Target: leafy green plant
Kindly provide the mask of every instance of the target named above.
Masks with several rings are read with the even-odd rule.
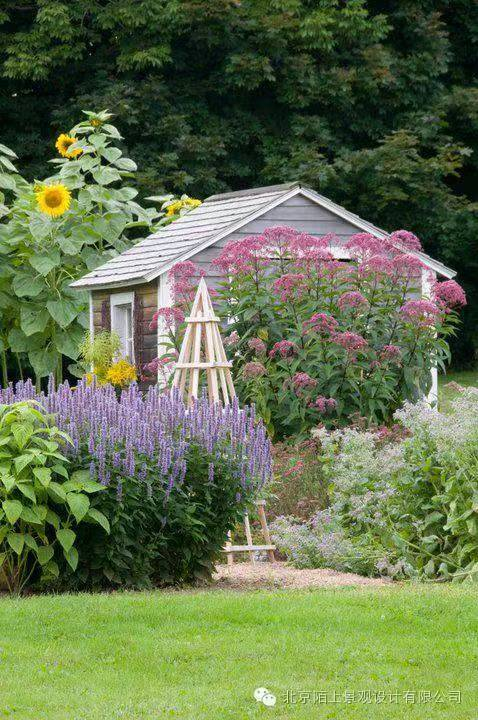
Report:
[[[31,401],[0,405],[0,563],[10,592],[20,593],[40,567],[43,578],[59,576],[59,553],[73,570],[77,569],[78,551],[75,545],[77,524],[88,521],[99,524],[105,531],[109,532],[109,523],[104,514],[90,506],[89,495],[101,490],[102,486],[90,478],[88,471],[79,471],[69,476],[67,468],[68,460],[61,452],[62,446],[70,442],[68,435],[49,423],[49,419],[38,404]]]
[[[113,363],[121,348],[121,341],[117,333],[104,330],[91,337],[90,331],[86,334],[79,347],[80,358],[85,373],[92,371],[100,378],[104,379],[108,370]]]
[[[79,357],[79,347],[88,324],[87,308],[88,294],[68,287],[73,280],[129,247],[138,237],[138,229],[150,230],[162,213],[153,208],[144,208],[136,201],[137,191],[127,182],[135,176],[136,164],[122,153],[117,144],[122,138],[117,129],[109,123],[110,114],[85,112],[87,119],[74,127],[69,134],[58,137],[57,147],[62,157],[51,161],[56,167],[55,173],[41,182],[29,183],[22,178],[11,161],[16,155],[6,147],[0,154],[0,162],[5,159],[0,176],[0,188],[6,191],[0,199],[0,210],[5,219],[0,228],[0,253],[4,256],[0,278],[0,302],[9,319],[2,333],[3,348],[26,356],[38,379],[54,372],[58,382],[62,377],[62,354],[74,361]],[[5,365],[2,382],[7,382]]]

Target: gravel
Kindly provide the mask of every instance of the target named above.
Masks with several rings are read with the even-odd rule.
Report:
[[[390,581],[383,579],[363,577],[352,573],[345,573],[327,569],[299,569],[289,566],[283,562],[262,562],[254,564],[247,562],[239,562],[231,566],[223,565],[218,565],[213,580],[216,587],[241,590],[256,589],[269,589],[286,588],[301,589],[325,587],[352,586],[372,586],[389,585]]]

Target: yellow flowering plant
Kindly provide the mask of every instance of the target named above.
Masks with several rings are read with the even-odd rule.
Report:
[[[125,359],[120,359],[111,365],[106,374],[106,381],[117,387],[128,387],[133,382],[137,381],[137,376],[135,367]]]
[[[38,381],[53,372],[59,382],[63,376],[63,356],[70,359],[69,371],[79,375],[84,374],[84,367],[76,364],[80,354],[79,347],[88,325],[88,295],[70,288],[71,282],[131,245],[153,230],[167,211],[143,206],[136,199],[138,193],[132,183],[137,166],[117,145],[122,136],[111,122],[111,113],[84,112],[85,118],[68,132],[61,132],[55,143],[58,156],[51,161],[54,169],[50,176],[30,183],[19,174],[15,165],[16,154],[6,146],[0,145],[0,216],[4,219],[0,226],[0,252],[2,256],[2,271],[0,275],[0,354],[1,384],[8,384],[8,368],[17,362],[16,377],[33,371]]]

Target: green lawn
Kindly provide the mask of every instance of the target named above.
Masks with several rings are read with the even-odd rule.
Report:
[[[446,387],[447,384],[453,381],[464,387],[473,386],[478,387],[478,370],[472,370],[474,371],[449,372],[445,375],[439,375],[439,407],[446,410],[447,405],[456,395],[456,391]]]
[[[25,600],[0,599],[0,716],[24,720],[67,720],[183,718],[193,720],[240,720],[248,718],[340,718],[393,720],[400,718],[463,720],[475,718],[478,689],[478,590],[460,587],[394,587],[386,588],[238,593],[219,591],[33,597]],[[253,700],[253,690],[263,685],[277,695],[277,705],[271,709]],[[286,691],[296,693],[285,702]],[[297,702],[301,691],[303,703]]]

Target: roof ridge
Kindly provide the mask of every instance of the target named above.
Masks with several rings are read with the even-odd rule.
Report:
[[[224,193],[212,195],[204,199],[204,203],[209,202],[213,202],[229,198],[239,197],[243,196],[243,197],[260,194],[272,194],[276,192],[290,190],[296,187],[300,187],[301,183],[297,181],[291,181],[291,182],[280,184],[260,187],[244,190],[232,191]]]

